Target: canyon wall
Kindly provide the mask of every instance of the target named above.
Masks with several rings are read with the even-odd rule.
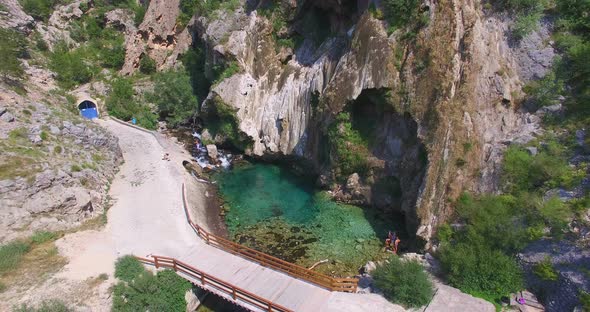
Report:
[[[525,142],[539,133],[539,118],[520,109],[521,89],[525,81],[543,76],[551,64],[553,49],[545,43],[548,36],[546,26],[519,42],[510,38],[508,27],[511,18],[485,11],[480,1],[444,0],[423,2],[421,9],[430,21],[409,40],[404,29],[387,34],[386,23],[367,10],[367,3],[323,1],[279,2],[287,11],[287,27],[273,30],[273,21],[264,15],[255,2],[234,11],[221,11],[211,17],[195,16],[185,31],[173,31],[178,35],[165,41],[180,47],[178,55],[191,44],[201,45],[206,51],[208,68],[222,64],[237,64],[239,70],[232,75],[214,83],[208,96],[202,103],[201,114],[204,118],[217,114],[231,115],[229,122],[235,122],[235,144],[251,156],[265,158],[295,157],[306,160],[319,176],[318,184],[330,190],[336,199],[358,204],[378,206],[385,211],[401,212],[405,215],[409,231],[428,243],[437,225],[452,214],[452,204],[462,191],[498,192],[498,175],[502,152],[511,141]],[[338,167],[339,157],[329,132],[342,112],[349,111],[359,105],[366,115],[374,119],[365,172],[344,173]],[[294,48],[278,44],[279,38],[305,29],[306,12],[319,11],[331,33],[319,42],[306,32]],[[386,194],[378,186],[391,177],[401,193],[396,199]],[[211,131],[215,142],[229,141],[228,134]],[[140,36],[151,45],[156,35]],[[365,95],[374,98],[377,93],[378,100],[358,100]],[[151,1],[149,13],[160,1]],[[151,18],[147,17],[141,27],[145,28]],[[160,33],[151,27],[149,32]],[[355,123],[354,110],[351,119]]]

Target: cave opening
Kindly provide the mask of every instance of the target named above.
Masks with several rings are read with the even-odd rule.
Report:
[[[350,121],[353,130],[359,133],[363,140],[367,144],[369,164],[369,168],[362,177],[367,188],[366,195],[366,204],[377,209],[391,219],[404,218],[407,234],[413,240],[419,223],[416,212],[416,204],[427,166],[427,153],[424,145],[418,136],[418,124],[409,113],[397,111],[392,102],[389,95],[390,90],[382,89],[365,89],[357,98],[348,105],[347,109],[350,113]]]

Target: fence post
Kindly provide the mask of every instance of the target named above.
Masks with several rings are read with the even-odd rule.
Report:
[[[205,274],[203,273],[201,273],[201,281],[202,285],[205,285]]]
[[[173,270],[176,271],[177,271],[177,268],[176,259],[173,259]]]
[[[270,302],[268,302],[268,312],[272,312],[272,307]]]
[[[232,287],[232,296],[235,301],[236,299],[236,291],[235,287]]]
[[[155,268],[158,269],[159,267],[158,261],[158,257],[154,256],[154,260]]]

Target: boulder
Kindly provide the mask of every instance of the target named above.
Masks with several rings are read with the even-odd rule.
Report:
[[[377,267],[375,263],[376,262],[370,261],[366,263],[364,267],[363,265],[363,272],[366,273],[370,273],[376,269]]]
[[[218,151],[216,145],[212,144],[210,144],[206,146],[208,156],[209,156],[211,160],[216,161],[217,161],[218,153]]]
[[[213,140],[213,138],[208,129],[204,129],[201,134],[201,137],[202,141],[207,142],[209,142]]]
[[[197,311],[197,310],[201,303],[199,299],[195,293],[191,290],[188,290],[185,294],[186,308],[186,312],[192,312]]]
[[[538,154],[538,149],[535,147],[526,147],[527,152],[528,151],[530,155],[534,156]]]
[[[49,127],[50,131],[51,134],[55,135],[59,135],[61,134],[61,130],[59,129],[60,128],[54,125],[50,125]]]
[[[14,122],[15,120],[14,116],[10,113],[6,112],[0,116],[0,120],[4,121],[5,122]]]
[[[348,178],[346,184],[346,188],[350,191],[354,193],[356,190],[357,192],[360,187],[360,178],[358,174],[356,173],[352,173]]]

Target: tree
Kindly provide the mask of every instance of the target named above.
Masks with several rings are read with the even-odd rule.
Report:
[[[154,88],[155,92],[147,95],[147,99],[158,107],[159,113],[162,118],[166,119],[171,126],[176,126],[188,120],[198,109],[198,98],[194,95],[189,76],[183,71],[172,71],[163,72],[156,75]]]
[[[156,62],[151,58],[147,55],[143,55],[140,60],[140,71],[145,74],[151,74],[155,72],[156,70]]]

